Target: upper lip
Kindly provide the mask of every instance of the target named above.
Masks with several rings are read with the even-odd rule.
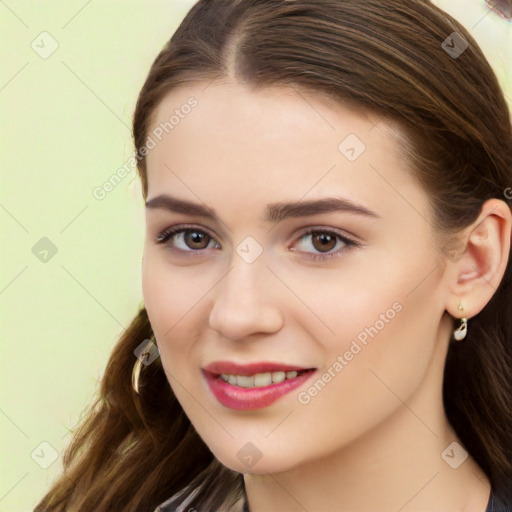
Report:
[[[207,372],[218,375],[222,374],[247,376],[262,373],[284,371],[284,372],[293,371],[313,370],[315,368],[290,365],[277,362],[258,362],[242,364],[228,361],[217,361],[209,364],[203,368]]]

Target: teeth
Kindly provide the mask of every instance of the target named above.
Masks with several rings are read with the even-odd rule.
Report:
[[[254,386],[254,376],[236,376],[236,385],[240,387],[249,388],[255,387]]]
[[[256,374],[254,377],[254,386],[257,387],[262,387],[270,385],[272,382],[272,374],[270,373],[265,373],[261,374]]]
[[[286,373],[281,371],[282,372],[276,372],[272,373],[272,380],[274,383],[278,383],[283,382],[286,378]]]
[[[228,374],[221,374],[220,377],[223,381],[227,382],[232,385],[245,388],[262,387],[268,386],[274,383],[280,383],[288,379],[293,379],[297,377],[298,373],[297,371],[291,371],[287,372],[281,371],[273,372],[261,373],[251,376],[247,376]]]

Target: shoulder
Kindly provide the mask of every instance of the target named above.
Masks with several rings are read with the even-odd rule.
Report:
[[[503,502],[491,491],[489,501],[485,512],[512,512],[512,504],[506,504]]]

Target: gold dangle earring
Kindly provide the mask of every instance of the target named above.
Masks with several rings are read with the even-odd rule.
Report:
[[[140,394],[139,387],[139,377],[143,364],[147,365],[151,363],[155,357],[151,354],[151,350],[156,348],[156,341],[153,333],[150,338],[138,355],[136,352],[136,360],[133,366],[132,373],[132,387],[134,391],[138,394]]]
[[[467,333],[467,323],[468,319],[464,314],[464,309],[461,304],[459,299],[459,303],[458,308],[462,313],[463,316],[460,319],[460,325],[454,330],[453,335],[455,339],[455,340],[460,341],[464,339],[466,337]]]

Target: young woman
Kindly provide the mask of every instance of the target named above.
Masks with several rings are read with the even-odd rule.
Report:
[[[508,109],[496,78],[475,41],[458,22],[426,0],[199,0],[155,60],[139,97],[132,125],[146,210],[147,231],[142,270],[144,305],[114,349],[102,380],[100,396],[75,436],[64,458],[65,472],[39,504],[36,511],[317,511],[492,512],[511,510],[511,333],[512,131]]]

